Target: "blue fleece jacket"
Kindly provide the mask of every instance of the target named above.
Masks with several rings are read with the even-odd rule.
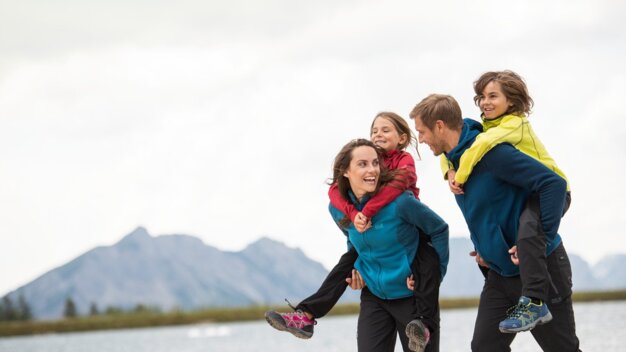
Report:
[[[406,287],[406,278],[411,275],[411,264],[416,255],[419,242],[419,230],[429,237],[439,257],[442,279],[446,272],[449,256],[448,227],[447,223],[425,205],[415,198],[411,192],[407,191],[403,193],[373,216],[372,221],[373,227],[363,233],[359,233],[352,223],[346,228],[340,228],[348,238],[348,249],[355,248],[359,255],[354,267],[360,272],[369,290],[380,299],[397,299],[411,296],[412,292]],[[331,215],[337,224],[344,217],[343,213],[331,204],[329,208]],[[367,202],[368,197],[364,197],[359,204],[351,193],[352,201],[360,211]]]
[[[563,211],[567,185],[564,179],[533,158],[522,153],[509,144],[500,144],[488,152],[476,166],[464,186],[464,195],[456,195],[456,200],[466,220],[475,249],[489,265],[491,269],[504,276],[519,276],[519,268],[511,262],[508,250],[516,244],[519,218],[528,197],[532,193],[537,192],[540,197],[541,220],[547,244],[547,255],[551,254],[561,241],[561,237],[557,233]],[[472,145],[475,138],[482,130],[480,123],[470,119],[465,119],[458,145],[445,156],[457,169],[462,153]]]

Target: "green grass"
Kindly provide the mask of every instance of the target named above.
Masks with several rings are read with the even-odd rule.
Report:
[[[147,312],[92,316],[50,321],[8,322],[0,322],[0,337],[52,333],[76,332],[84,331],[114,329],[148,327],[177,325],[207,322],[223,322],[256,320],[263,319],[264,312],[268,310],[279,310],[284,311],[289,308],[282,306],[256,306],[243,308],[221,309],[210,309],[184,312],[180,311],[165,313]],[[590,292],[577,292],[572,296],[575,302],[626,300],[626,290],[620,291]],[[476,307],[478,303],[478,298],[448,298],[440,300],[441,309],[450,309]],[[357,314],[359,310],[359,304],[343,304],[333,308],[329,315]]]

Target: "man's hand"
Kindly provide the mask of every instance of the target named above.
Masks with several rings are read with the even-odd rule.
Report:
[[[452,193],[459,195],[464,194],[463,188],[462,187],[463,185],[455,181],[455,177],[456,171],[452,169],[450,169],[447,173],[449,187]]]
[[[357,231],[361,233],[362,233],[371,228],[371,221],[364,215],[360,212],[356,215],[356,216],[354,220],[354,224]]]
[[[366,286],[365,282],[364,281],[359,272],[355,269],[353,269],[352,272],[352,277],[350,278],[346,278],[346,281],[350,287],[354,290],[359,290]]]
[[[406,278],[407,287],[409,290],[414,291],[414,286],[415,282],[413,274],[411,274],[411,276]]]
[[[516,245],[512,247],[508,252],[511,256],[511,260],[515,265],[519,265],[519,259],[517,255],[517,247]]]
[[[475,260],[477,264],[483,267],[488,268],[489,268],[489,266],[487,262],[483,260],[481,256],[475,251],[472,251],[468,254],[471,256],[475,257]]]

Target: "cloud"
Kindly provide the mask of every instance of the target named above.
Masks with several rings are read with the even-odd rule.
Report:
[[[188,233],[223,249],[240,249],[263,234],[304,249],[305,253],[331,267],[345,248],[345,240],[327,215],[326,181],[336,152],[349,139],[367,136],[371,121],[378,111],[391,110],[405,116],[421,98],[432,92],[449,93],[458,99],[466,117],[479,115],[472,101],[472,83],[483,71],[509,68],[520,72],[526,79],[536,104],[531,120],[536,131],[573,183],[573,204],[561,227],[567,248],[591,258],[626,249],[616,237],[625,226],[619,211],[625,188],[616,180],[624,171],[624,117],[618,104],[626,92],[624,70],[626,29],[620,16],[625,6],[610,1],[534,2],[508,4],[509,11],[498,1],[432,3],[357,1],[345,3],[274,0],[261,3],[243,0],[226,3],[187,1],[178,3],[130,1],[95,4],[73,1],[56,4],[32,1],[13,4],[0,14],[0,169],[4,186],[0,188],[0,237],[8,255],[0,257],[0,266],[17,268],[0,283],[1,293],[97,245],[111,244],[140,224],[153,234]],[[423,200],[450,223],[453,235],[467,236],[467,228],[428,148],[420,147],[423,160],[416,163]]]

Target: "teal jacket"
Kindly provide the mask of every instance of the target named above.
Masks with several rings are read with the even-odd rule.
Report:
[[[445,275],[449,258],[449,236],[447,223],[425,205],[415,198],[411,192],[406,191],[382,209],[371,219],[374,226],[363,233],[359,233],[352,223],[346,228],[341,228],[348,240],[348,249],[355,249],[359,255],[355,263],[355,267],[360,273],[370,291],[376,296],[382,299],[397,299],[411,296],[412,292],[406,287],[406,278],[412,274],[410,268],[417,252],[420,231],[430,237],[433,246],[439,256],[441,277]],[[345,215],[331,204],[329,208],[331,214],[337,225]],[[352,201],[359,210],[363,208],[367,202],[368,196],[359,204],[351,193]]]
[[[538,161],[514,148],[512,145],[504,143],[496,146],[485,154],[476,166],[464,186],[464,194],[454,196],[464,216],[470,232],[470,236],[476,250],[489,265],[491,269],[503,276],[519,276],[519,268],[511,262],[508,250],[516,244],[520,216],[529,195],[535,192],[539,193],[542,228],[546,239],[546,255],[551,254],[561,242],[561,238],[557,232],[559,227],[565,200],[567,185],[564,179]],[[482,126],[474,120],[466,119],[458,145],[445,156],[457,167],[462,155],[473,143],[475,138],[482,130]]]

